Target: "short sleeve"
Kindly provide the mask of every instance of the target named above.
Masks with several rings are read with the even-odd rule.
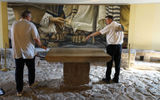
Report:
[[[33,24],[31,24],[31,31],[33,39],[37,39],[40,38],[38,31],[35,25]]]
[[[102,35],[104,34],[108,34],[110,29],[110,25],[105,26],[104,28],[99,31]]]
[[[11,40],[13,39],[13,36],[14,32],[13,34],[14,30],[14,26],[16,22],[12,22],[14,23],[12,24],[10,32]]]
[[[116,27],[116,31],[124,31],[124,27],[120,24],[117,24]]]

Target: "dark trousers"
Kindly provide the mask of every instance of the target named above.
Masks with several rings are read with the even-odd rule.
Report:
[[[28,75],[29,85],[33,84],[35,80],[35,58],[31,59],[27,59],[19,58],[20,59],[15,59],[16,68],[15,73],[16,86],[17,92],[22,92],[23,88],[23,74],[24,66],[26,63],[26,65],[28,69]]]
[[[113,80],[117,81],[117,83],[119,79],[120,67],[121,58],[122,46],[120,45],[108,45],[106,49],[107,49],[107,53],[112,57],[112,60],[107,63],[106,78],[107,81],[110,81],[111,77],[111,73],[112,69],[113,61],[115,62],[115,72]]]

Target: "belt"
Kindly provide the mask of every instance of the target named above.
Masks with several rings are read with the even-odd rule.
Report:
[[[106,46],[121,46],[121,44],[109,44]]]

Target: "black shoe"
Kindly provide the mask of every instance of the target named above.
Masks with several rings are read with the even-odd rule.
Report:
[[[111,83],[119,83],[119,80],[115,79],[113,79],[112,78]]]
[[[102,81],[106,81],[106,78],[103,78]]]
[[[102,81],[108,83],[106,84],[110,84],[110,80],[108,80],[105,78],[103,78]]]

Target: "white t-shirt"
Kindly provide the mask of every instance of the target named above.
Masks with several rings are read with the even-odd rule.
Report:
[[[30,59],[34,58],[35,54],[35,46],[34,39],[40,38],[39,37],[39,35],[36,27],[32,22],[28,21],[25,19],[20,19],[20,20],[12,24],[11,33],[11,35],[12,45],[14,58],[19,59],[17,58]]]
[[[124,35],[123,31],[119,31],[119,27],[122,27],[119,25],[122,25],[114,21],[112,21],[109,25],[105,26],[102,30],[98,31],[102,34],[106,34],[106,38],[107,44],[122,44],[123,43],[123,39]]]

